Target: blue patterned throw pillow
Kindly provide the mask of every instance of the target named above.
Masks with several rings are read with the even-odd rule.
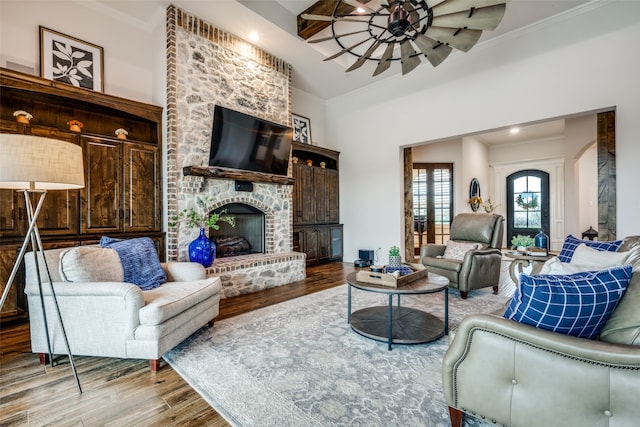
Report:
[[[632,266],[627,265],[599,271],[583,272],[567,275],[542,275],[534,276],[522,275],[519,286],[503,316],[507,318],[539,328],[574,336],[592,339],[598,335],[625,292],[632,274]]]
[[[159,286],[166,282],[166,275],[160,263],[153,241],[148,237],[123,240],[111,238],[103,236],[100,242],[100,247],[108,247],[113,249],[118,253],[123,269],[125,282],[135,284],[143,290],[149,290]]]
[[[563,263],[570,263],[576,249],[581,243],[592,248],[602,251],[617,252],[624,240],[622,240],[603,242],[587,240],[582,240],[570,234],[565,240],[560,253],[558,256],[559,261]]]

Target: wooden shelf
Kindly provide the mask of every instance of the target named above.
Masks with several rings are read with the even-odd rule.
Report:
[[[224,179],[231,179],[235,180],[257,182],[290,185],[294,185],[295,179],[291,177],[271,174],[233,169],[209,166],[197,166],[188,166],[183,168],[183,176],[199,176],[207,178]]]

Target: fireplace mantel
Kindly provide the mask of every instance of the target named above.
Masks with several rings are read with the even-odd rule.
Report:
[[[227,168],[208,166],[198,166],[195,165],[191,166],[183,167],[183,176],[199,176],[207,178],[224,179],[231,179],[235,180],[256,182],[269,183],[288,185],[293,185],[296,179],[286,176],[240,170]]]

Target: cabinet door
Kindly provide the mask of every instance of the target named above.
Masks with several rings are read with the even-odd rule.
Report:
[[[339,222],[339,178],[338,171],[333,169],[325,169],[326,201],[326,214],[325,219],[327,223],[335,223]]]
[[[335,223],[339,220],[338,197],[338,171],[331,169],[315,168],[314,175],[314,191],[316,207],[315,212],[317,223]]]
[[[330,258],[336,260],[343,258],[343,240],[342,225],[338,226],[334,226],[330,227],[331,243],[331,249]]]
[[[302,232],[303,251],[307,256],[307,263],[313,262],[317,262],[319,260],[318,243],[318,239],[317,234],[314,229],[310,228],[305,228]]]
[[[313,168],[305,165],[296,164],[293,168],[294,177],[296,180],[294,186],[294,210],[293,214],[294,218],[294,224],[304,225],[305,224],[313,224],[315,221],[315,207],[314,184],[314,179]]]
[[[4,189],[0,189],[0,237],[7,237],[18,236],[27,230],[22,230],[20,226],[21,226],[22,215],[24,215],[24,198],[22,193],[19,193],[14,190]]]
[[[105,233],[122,231],[123,225],[124,210],[122,206],[121,197],[122,188],[121,177],[122,177],[120,155],[121,145],[117,142],[96,137],[83,137],[83,147],[85,159],[85,176],[86,184],[81,193],[82,204],[81,215],[81,229],[82,233],[94,232]]]
[[[158,179],[159,173],[159,154],[157,146],[142,144],[132,144],[126,143],[124,147],[124,186],[125,208],[124,231],[159,231],[161,222],[160,213],[160,184]]]
[[[318,256],[321,261],[329,260],[330,256],[331,241],[330,228],[328,227],[316,228],[316,232],[318,247]]]
[[[26,312],[26,304],[22,285],[18,280],[22,274],[18,274],[8,293],[5,303],[2,307],[0,313],[0,320],[20,316]],[[0,294],[4,291],[12,270],[16,261],[21,244],[9,244],[0,246]]]
[[[314,178],[313,193],[315,201],[315,223],[327,223],[327,203],[326,196],[327,198],[326,177],[326,169],[318,168],[314,168]]]

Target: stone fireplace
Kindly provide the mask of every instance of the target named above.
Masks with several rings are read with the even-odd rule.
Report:
[[[182,169],[192,166],[206,166],[208,161],[214,109],[216,104],[277,123],[290,124],[290,66],[283,61],[254,47],[231,34],[226,33],[174,6],[168,6],[167,11],[167,151],[167,209],[169,218],[186,208],[195,206],[197,198],[207,196],[216,200],[213,209],[236,209],[241,211],[234,214],[241,222],[234,232],[241,232],[251,245],[253,253],[219,257],[206,273],[221,277],[223,285],[223,298],[290,283],[305,278],[305,254],[293,252],[292,215],[292,185],[269,182],[253,182],[252,191],[237,191],[234,179],[209,178],[185,175]],[[167,260],[188,260],[187,246],[200,232],[177,224],[167,230]]]

